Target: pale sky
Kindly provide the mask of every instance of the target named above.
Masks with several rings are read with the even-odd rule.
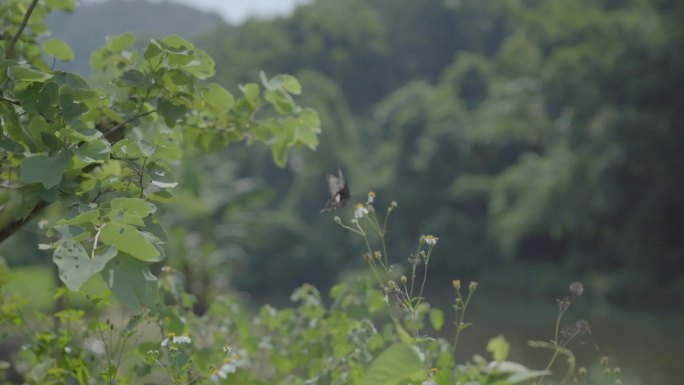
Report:
[[[150,0],[156,2],[167,1],[184,4],[200,10],[217,13],[227,21],[235,24],[240,23],[251,16],[261,18],[266,18],[288,14],[294,9],[297,4],[308,3],[312,0]],[[97,2],[105,0],[81,0],[85,2]]]
[[[171,0],[180,3],[202,10],[216,12],[229,22],[238,23],[243,21],[250,16],[261,17],[270,17],[289,14],[295,7],[298,4],[306,3],[311,1],[305,0]]]

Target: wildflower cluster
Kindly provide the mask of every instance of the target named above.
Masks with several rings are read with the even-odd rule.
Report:
[[[246,365],[245,354],[244,350],[241,352],[242,354],[233,351],[233,349],[229,347],[224,347],[223,350],[227,355],[224,359],[220,367],[213,369],[210,378],[213,382],[218,382],[224,379],[227,379],[229,374],[235,373],[237,369]]]
[[[429,308],[423,295],[427,278],[428,269],[433,250],[440,239],[432,234],[421,235],[418,240],[416,252],[409,254],[408,259],[410,274],[402,276],[397,280],[394,271],[395,266],[390,264],[389,253],[386,243],[387,228],[389,216],[399,205],[394,201],[387,207],[383,221],[378,220],[374,206],[377,195],[372,191],[368,193],[366,203],[359,203],[355,205],[353,217],[348,226],[339,217],[335,217],[335,222],[344,228],[362,237],[366,247],[363,257],[383,291],[385,303],[396,305],[399,310],[406,314],[414,339],[419,337],[418,331],[422,322],[419,318],[423,315],[425,308]],[[456,342],[460,333],[468,325],[463,322],[464,311],[474,290],[472,285],[467,302],[458,294],[455,308],[460,318],[458,324]],[[379,241],[381,250],[373,250],[371,235],[376,235]]]
[[[178,336],[173,332],[169,332],[164,340],[162,340],[161,345],[162,347],[166,347],[170,344],[172,345],[189,344],[192,342],[190,337],[186,335]]]
[[[539,378],[538,385],[542,385],[545,377],[549,372],[557,357],[560,355],[566,356],[569,367],[566,376],[567,379],[574,375],[575,361],[575,355],[566,347],[570,342],[578,336],[584,334],[591,334],[591,327],[588,321],[584,320],[578,320],[574,324],[561,326],[562,318],[576,299],[583,294],[584,290],[582,283],[578,282],[574,282],[569,285],[569,294],[561,299],[557,299],[558,307],[558,313],[555,326],[554,337],[550,343],[543,341],[529,341],[530,346],[546,348],[553,350],[553,354],[544,371],[545,374]],[[578,374],[582,375],[582,369]]]

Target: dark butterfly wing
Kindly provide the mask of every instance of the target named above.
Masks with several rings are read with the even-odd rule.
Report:
[[[333,211],[343,206],[347,201],[350,196],[349,188],[340,169],[338,169],[338,176],[328,174],[327,177],[328,186],[331,196],[331,197],[320,212]]]
[[[344,189],[346,186],[346,182],[343,174],[340,168],[338,168],[338,176],[337,178],[338,190]]]
[[[328,174],[327,177],[327,181],[329,190],[331,197],[333,196],[340,190],[339,181],[338,177],[334,176],[335,175]]]

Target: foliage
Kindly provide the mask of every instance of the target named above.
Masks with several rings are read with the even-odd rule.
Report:
[[[461,280],[453,280],[453,343],[436,334],[452,319],[428,302],[424,290],[430,265],[460,266],[461,261],[432,259],[437,236],[413,236],[423,228],[446,228],[442,246],[469,236],[470,222],[451,223],[450,216],[470,213],[489,233],[473,233],[480,243],[491,236],[499,257],[522,258],[531,241],[562,242],[567,234],[585,231],[571,216],[577,207],[552,213],[559,201],[579,204],[600,226],[604,213],[615,214],[625,206],[583,205],[565,195],[578,184],[580,194],[613,173],[618,155],[603,152],[616,134],[613,124],[642,122],[659,108],[638,112],[639,100],[624,101],[605,88],[577,88],[568,95],[558,91],[579,84],[565,73],[596,80],[613,70],[631,50],[612,52],[586,72],[574,70],[609,46],[587,46],[572,34],[604,27],[605,18],[637,36],[640,28],[631,15],[588,4],[494,2],[490,5],[428,1],[400,11],[386,1],[344,3],[323,1],[294,15],[300,27],[291,34],[263,33],[258,22],[247,38],[265,39],[289,54],[288,38],[333,37],[330,45],[314,41],[305,46],[318,71],[304,74],[326,93],[318,103],[350,122],[346,101],[362,83],[378,87],[347,104],[362,113],[371,102],[380,101],[370,119],[379,129],[362,136],[348,122],[337,136],[360,148],[337,152],[352,161],[361,152],[373,179],[383,190],[396,189],[407,201],[399,232],[388,233],[389,215],[398,205],[391,203],[382,222],[376,216],[373,193],[354,208],[354,220],[336,222],[360,237],[370,277],[346,281],[330,288],[330,305],[313,285],[303,285],[292,294],[293,308],[262,307],[254,314],[235,295],[208,293],[211,281],[196,294],[187,285],[202,277],[218,278],[213,264],[201,265],[191,258],[199,248],[199,262],[223,247],[189,240],[194,235],[175,228],[170,238],[162,226],[165,215],[180,227],[191,224],[215,237],[203,220],[209,212],[220,220],[246,206],[240,193],[255,191],[254,184],[217,200],[212,190],[208,202],[192,202],[206,190],[178,191],[177,170],[199,179],[211,174],[192,175],[199,156],[239,142],[268,144],[273,163],[296,170],[310,154],[296,152],[288,164],[290,147],[318,148],[321,122],[315,110],[302,108],[292,99],[303,89],[297,78],[284,74],[240,86],[237,98],[224,86],[206,81],[216,70],[210,54],[175,34],[137,47],[132,33],[113,36],[90,56],[98,80],[90,83],[77,74],[55,70],[44,60],[71,60],[75,53],[60,39],[37,40],[46,32],[43,19],[52,8],[71,9],[75,2],[8,1],[0,4],[4,57],[0,63],[2,187],[2,240],[54,203],[65,210],[54,223],[43,223],[51,240],[40,247],[50,251],[64,286],[55,292],[56,311],[46,314],[25,315],[23,299],[8,290],[0,293],[2,333],[14,332],[24,347],[0,367],[4,381],[34,383],[207,383],[218,382],[304,384],[510,384],[548,381],[560,355],[568,359],[567,373],[559,380],[590,383],[584,368],[576,369],[570,342],[591,330],[583,320],[562,329],[561,322],[570,305],[584,290],[577,283],[570,286],[571,296],[561,300],[552,341],[532,341],[529,345],[553,351],[546,370],[536,371],[508,360],[510,346],[501,334],[486,344],[492,360],[476,355],[470,361],[456,362],[455,354],[461,334],[471,326],[465,316],[478,285],[472,280],[462,293]],[[521,32],[505,42],[496,27],[479,27],[481,47],[458,53],[450,65],[452,51],[429,64],[429,81],[415,80],[397,89],[408,73],[421,72],[405,61],[385,79],[377,66],[392,60],[389,49],[405,50],[414,47],[406,36],[385,30],[393,14],[405,21],[418,12],[435,27],[427,37],[451,32],[454,21],[490,12],[503,21],[503,29],[520,22]],[[301,236],[309,229],[290,214],[299,204],[290,192],[273,224]],[[84,284],[98,275],[108,287],[104,294],[85,295],[86,309],[71,304],[73,293],[85,294]],[[558,17],[590,10],[587,22],[548,24],[541,15]],[[167,213],[177,194],[183,203],[204,210],[202,215]],[[155,277],[150,265],[167,259],[167,252],[177,254],[179,271],[166,264]],[[575,124],[596,124],[598,133],[589,146]],[[407,250],[416,249],[405,271],[390,249]],[[593,233],[572,238],[577,251],[594,244]],[[439,199],[410,200],[423,190],[448,192]],[[668,133],[678,111],[665,106],[663,123]],[[438,164],[455,151],[458,166],[442,169]],[[326,20],[335,9],[358,23]],[[289,259],[266,265],[282,276]],[[428,54],[457,48],[443,42],[427,49]],[[604,370],[619,383],[621,371],[602,363]],[[11,277],[4,264],[0,266],[0,289]],[[655,32],[655,39],[666,46],[677,40]],[[595,174],[583,172],[598,159],[603,162]],[[653,42],[635,41],[637,53]],[[244,56],[252,71],[260,60]],[[309,253],[320,258],[334,258],[315,249]],[[335,47],[335,56],[319,50],[323,46]],[[534,60],[521,63],[518,50]],[[612,115],[622,108],[635,115]],[[289,238],[288,253],[298,246]],[[321,236],[320,249],[330,249]],[[269,246],[278,251],[278,239]],[[548,126],[563,128],[549,133]]]
[[[372,276],[354,278],[331,288],[329,306],[314,285],[304,285],[292,293],[293,307],[279,309],[267,304],[254,314],[235,296],[224,294],[217,296],[203,316],[192,311],[196,297],[182,290],[183,274],[166,265],[156,285],[162,302],[134,313],[117,311],[108,293],[87,297],[90,312],[74,308],[32,318],[23,314],[18,298],[4,291],[2,324],[26,341],[26,347],[13,360],[12,370],[2,372],[10,382],[19,378],[28,383],[88,383],[126,384],[139,382],[185,384],[233,383],[254,384],[406,384],[418,382],[427,385],[466,383],[485,385],[519,384],[537,380],[539,385],[548,375],[557,353],[551,358],[547,370],[535,371],[508,360],[509,344],[502,335],[492,338],[486,346],[494,358],[490,361],[476,354],[470,362],[454,362],[454,355],[460,332],[470,325],[464,321],[465,312],[477,287],[477,282],[470,282],[464,299],[460,280],[453,281],[456,336],[453,343],[429,334],[428,324],[436,332],[442,328],[445,316],[440,309],[431,307],[422,294],[431,255],[440,239],[430,235],[421,237],[411,268],[411,277],[393,278],[402,265],[393,263],[383,239],[388,227],[389,214],[381,225],[375,215],[374,194],[369,194],[369,202],[357,207],[349,227],[337,217],[336,222],[364,238],[371,254],[366,259]],[[574,337],[587,331],[568,331],[560,341],[558,328],[572,301],[582,294],[582,284],[574,283],[570,286],[571,296],[559,301],[559,313],[554,344],[566,354],[572,354],[566,347]],[[583,368],[576,371],[571,364],[568,376],[590,383]],[[56,295],[70,301],[73,296],[61,288]],[[394,201],[388,208],[388,214],[398,207]],[[547,343],[536,341],[530,344],[537,347]],[[0,268],[0,277],[7,277],[7,272]]]
[[[82,2],[71,12],[52,12],[45,19],[53,35],[63,40],[73,48],[75,56],[73,61],[57,63],[59,69],[84,75],[93,73],[87,61],[91,52],[105,43],[106,36],[117,35],[127,32],[134,33],[140,42],[154,38],[159,39],[174,33],[188,38],[208,31],[222,23],[221,17],[215,14],[206,13],[184,5],[175,3],[161,4],[157,2],[141,1],[104,1],[102,2]]]
[[[506,280],[491,281],[506,288],[538,281],[508,274],[522,267],[561,265],[566,276],[583,276],[611,302],[658,302],[664,307],[681,292],[681,240],[674,235],[682,219],[681,178],[674,177],[681,168],[681,70],[681,45],[684,33],[678,20],[684,13],[681,1],[490,1],[445,1],[397,2],[379,0],[342,3],[322,0],[297,9],[291,17],[268,21],[252,21],[238,28],[224,27],[198,40],[225,65],[218,70],[217,79],[224,85],[249,76],[251,67],[306,74],[305,87],[327,90],[322,100],[312,101],[328,129],[321,137],[321,152],[300,155],[307,167],[291,165],[292,178],[278,180],[272,170],[261,168],[279,196],[289,197],[287,206],[274,209],[285,222],[313,222],[312,228],[295,234],[271,228],[269,246],[250,250],[255,255],[254,270],[268,275],[276,290],[293,285],[269,270],[267,260],[303,260],[295,269],[301,280],[318,273],[334,277],[354,242],[343,241],[303,256],[299,246],[327,236],[316,215],[323,184],[311,182],[342,164],[352,183],[352,191],[371,187],[380,193],[392,192],[402,202],[404,217],[397,220],[395,243],[416,238],[423,230],[448,233],[448,247],[470,257],[438,260],[438,272],[458,269],[468,276],[485,280],[495,268]],[[247,171],[254,160],[251,156],[239,159]],[[558,285],[534,288],[548,293],[560,289]],[[257,290],[248,282],[241,282],[246,289]]]
[[[74,292],[96,274],[102,272],[105,281],[124,302],[135,307],[154,305],[150,292],[156,278],[148,272],[148,264],[164,259],[165,231],[158,221],[157,206],[174,200],[172,192],[177,185],[172,172],[173,164],[199,151],[215,151],[235,142],[262,142],[270,145],[275,163],[284,167],[288,148],[300,144],[316,149],[320,123],[314,110],[300,108],[291,97],[301,92],[299,81],[290,75],[278,75],[270,79],[261,73],[261,86],[251,82],[240,87],[242,95],[236,98],[220,85],[201,81],[214,74],[215,62],[206,52],[176,35],[150,41],[143,50],[136,50],[134,36],[128,33],[109,38],[106,45],[93,52],[90,61],[92,67],[101,72],[101,87],[91,87],[80,75],[51,69],[44,61],[36,38],[45,32],[43,18],[50,9],[34,2],[27,11],[20,2],[3,3],[4,35],[13,36],[2,45],[6,58],[0,63],[3,95],[0,103],[2,118],[3,197],[2,240],[11,235],[27,220],[51,203],[59,201],[70,207],[47,233],[57,239],[40,247],[54,250],[53,259],[58,266],[60,279]],[[45,53],[55,60],[70,60],[74,56],[69,46],[56,38],[42,42]],[[71,10],[75,3],[66,1],[52,5]],[[27,23],[30,29],[22,33]]]

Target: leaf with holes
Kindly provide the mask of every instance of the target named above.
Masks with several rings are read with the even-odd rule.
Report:
[[[78,291],[82,285],[90,279],[94,275],[103,270],[108,261],[115,257],[117,253],[116,248],[112,247],[107,248],[104,253],[90,257],[82,245],[78,242],[71,240],[67,240],[55,249],[53,256],[53,261],[58,267],[60,280],[72,291]]]
[[[102,227],[101,232],[101,238],[104,243],[115,247],[121,251],[129,254],[138,259],[151,262],[160,260],[162,256],[158,248],[150,241],[156,237],[150,236],[146,236],[140,231],[131,225],[114,222],[109,222]]]
[[[126,212],[127,214],[135,216],[139,218],[143,218],[150,214],[156,212],[157,208],[154,204],[150,203],[143,199],[137,198],[115,198],[111,200],[110,205],[112,209],[120,209]]]

